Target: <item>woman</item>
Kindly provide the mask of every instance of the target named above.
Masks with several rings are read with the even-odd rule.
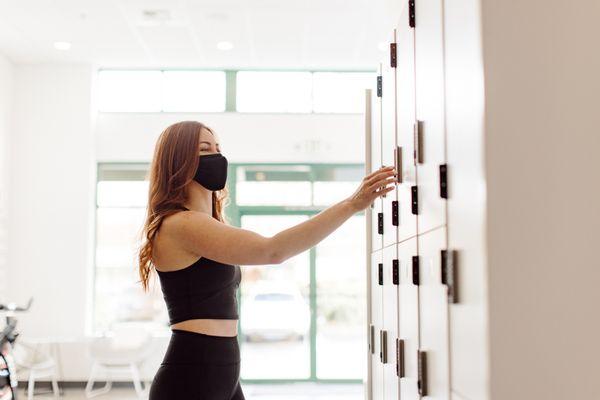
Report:
[[[237,326],[238,320],[236,290],[241,280],[240,265],[278,264],[316,245],[335,230],[350,217],[369,206],[375,199],[394,188],[395,172],[392,167],[382,168],[365,177],[354,194],[301,223],[270,237],[226,224],[222,208],[226,199],[227,158],[222,156],[218,138],[211,129],[197,121],[183,121],[167,127],[159,137],[151,166],[148,213],[143,232],[144,240],[139,253],[139,271],[143,288],[147,290],[152,268],[157,272],[168,311],[172,335],[162,362],[152,382],[149,400],[191,399],[222,400],[245,399],[239,382],[240,356],[237,338]]]

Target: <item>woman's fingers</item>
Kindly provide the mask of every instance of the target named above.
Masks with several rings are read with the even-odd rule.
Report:
[[[375,183],[381,180],[391,176],[395,175],[395,171],[393,170],[384,170],[382,171],[377,173],[372,177],[365,181],[366,186],[369,187]]]
[[[369,192],[371,192],[380,187],[387,186],[387,184],[396,182],[396,178],[394,177],[384,177],[379,180],[376,181],[367,187]]]
[[[374,171],[368,175],[363,178],[363,180],[368,180],[373,177],[377,174],[384,171],[390,170],[394,168],[393,166],[389,166],[385,167],[381,167],[380,169]]]

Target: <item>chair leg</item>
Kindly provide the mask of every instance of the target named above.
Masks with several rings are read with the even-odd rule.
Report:
[[[96,373],[100,366],[96,361],[92,366],[92,369],[90,373],[90,377],[86,385],[85,392],[86,398],[90,398],[106,393],[110,390],[112,386],[112,382],[110,378],[108,369],[105,368],[106,372],[106,383],[104,387],[94,390],[92,390],[94,383],[94,378]]]
[[[53,369],[52,378],[52,387],[54,399],[58,399],[60,395],[60,391],[58,385],[57,379],[56,368]]]
[[[35,381],[35,370],[33,369],[31,369],[29,374],[28,387],[28,400],[33,400]]]
[[[134,387],[137,395],[140,398],[144,396],[145,395],[145,391],[141,383],[139,370],[136,364],[131,362],[130,367],[131,371],[133,380]]]

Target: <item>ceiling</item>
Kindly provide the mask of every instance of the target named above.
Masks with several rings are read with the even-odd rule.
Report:
[[[375,70],[379,59],[385,55],[386,48],[383,44],[390,40],[389,24],[384,22],[386,15],[396,15],[399,1],[377,0],[106,0],[0,0],[0,51],[16,64],[55,63],[90,63],[101,68],[152,68],[157,67],[178,68],[261,69],[308,69]],[[56,50],[53,44],[57,41],[66,41],[72,44],[69,51]],[[234,47],[227,51],[217,50],[217,42],[230,41]]]

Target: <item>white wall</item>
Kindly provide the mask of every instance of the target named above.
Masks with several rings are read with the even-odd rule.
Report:
[[[598,96],[600,92],[600,54],[598,50],[600,1],[586,0],[566,3],[560,0],[503,1],[482,0],[482,11],[486,98],[486,163],[489,265],[490,361],[492,399],[599,399],[598,379],[600,352],[600,311],[600,261],[598,249],[600,222],[600,117]]]
[[[11,62],[0,53],[0,302],[4,302],[9,301],[5,294],[6,287],[8,259],[8,181],[10,168],[9,153],[11,126],[11,116],[13,95],[14,79],[14,68]]]
[[[91,71],[89,65],[19,65],[15,70],[15,91],[11,137],[10,212],[9,219],[10,243],[9,258],[10,262],[8,296],[12,301],[25,302],[30,295],[35,298],[31,310],[19,318],[20,331],[27,336],[46,336],[55,337],[84,335],[90,297],[92,238],[94,159],[90,109]]]
[[[223,152],[230,162],[295,162],[360,163],[364,162],[364,153],[363,114],[284,114],[218,113],[207,114],[173,113],[154,114],[150,113],[99,113],[95,131],[98,161],[150,161],[158,135],[169,125],[175,122],[185,120],[199,120],[214,129],[221,143]]]

